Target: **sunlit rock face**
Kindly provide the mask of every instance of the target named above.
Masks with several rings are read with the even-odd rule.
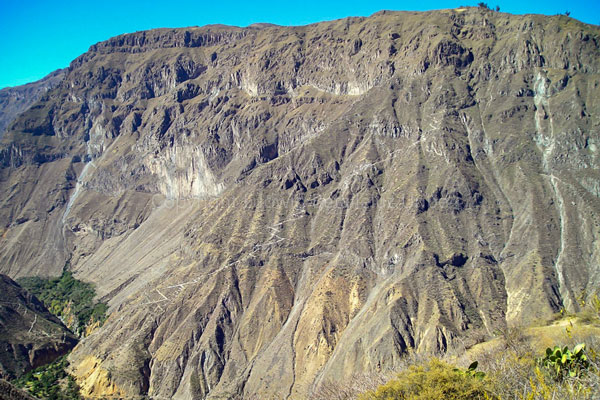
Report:
[[[600,64],[599,29],[562,16],[516,16],[471,8],[423,13],[382,12],[368,18],[352,18],[300,27],[255,26],[164,29],[123,35],[98,44],[73,62],[61,84],[17,119],[5,135],[0,153],[0,272],[15,276],[59,274],[67,262],[77,278],[95,283],[101,298],[111,306],[108,322],[77,346],[70,357],[75,375],[88,396],[175,398],[303,398],[324,380],[348,380],[354,373],[393,368],[406,350],[443,351],[506,326],[549,316],[563,307],[577,309],[577,298],[600,287],[600,181],[599,134]]]

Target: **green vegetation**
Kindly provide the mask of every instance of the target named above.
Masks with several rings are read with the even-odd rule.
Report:
[[[106,318],[107,305],[103,303],[94,303],[95,291],[92,285],[75,279],[70,271],[64,271],[62,275],[58,278],[50,279],[45,279],[38,277],[32,277],[22,278],[18,280],[19,284],[42,301],[46,306],[50,312],[57,316],[73,331],[84,337],[86,333],[86,328],[103,323]]]
[[[92,285],[75,279],[71,273],[65,270],[60,277],[52,279],[45,279],[38,277],[30,277],[18,279],[19,284],[43,302],[50,312],[60,318],[68,328],[82,336],[88,334],[91,329],[102,324],[106,318],[107,305],[103,303],[94,303],[95,291]],[[78,387],[73,377],[66,372],[68,365],[67,354],[51,363],[37,368],[12,382],[17,386],[26,390],[34,396],[39,398],[56,400],[71,399],[81,399]]]
[[[397,367],[395,373],[384,371],[350,379],[349,385],[331,381],[324,381],[310,396],[310,400],[428,400],[441,399],[566,400],[600,400],[600,321],[598,312],[600,305],[597,296],[581,296],[587,299],[586,303],[581,302],[581,311],[576,314],[561,313],[561,317],[542,325],[529,328],[514,326],[496,332],[495,337],[469,348],[456,349],[444,355],[442,359],[410,351]],[[471,362],[474,358],[480,362]]]
[[[414,365],[403,371],[394,379],[372,391],[359,396],[360,400],[384,400],[466,399],[511,399],[534,400],[569,399],[586,400],[597,399],[600,394],[600,372],[598,368],[598,356],[592,349],[589,353],[590,357],[585,354],[586,344],[578,344],[570,351],[568,347],[547,349],[545,357],[535,358],[535,349],[531,349],[526,342],[522,342],[520,347],[497,347],[482,355],[485,359],[484,366],[486,373],[476,371],[477,365],[473,362],[467,370],[461,370],[435,359],[427,363]]]
[[[486,379],[483,374],[474,372],[477,365],[471,365],[467,371],[457,369],[448,364],[437,359],[433,359],[425,364],[411,366],[406,370],[398,374],[397,378],[392,380],[373,391],[362,394],[357,399],[362,400],[419,400],[440,399],[455,400],[498,399],[493,393],[493,383]]]
[[[571,350],[567,347],[548,348],[544,357],[536,359],[525,344],[521,349],[511,348],[497,348],[486,354],[486,363],[487,374],[477,370],[478,363],[474,362],[465,370],[454,367],[447,363],[434,358],[427,362],[421,362],[411,365],[386,383],[374,389],[352,397],[345,398],[363,400],[419,400],[452,399],[458,400],[493,399],[549,400],[554,399],[597,399],[600,394],[600,374],[597,354],[591,350],[592,358],[585,354],[586,345],[582,343],[577,345]]]
[[[15,386],[19,387],[27,391],[37,398],[56,400],[81,399],[79,392],[79,388],[75,381],[65,370],[69,366],[66,355],[51,363],[28,372],[27,374],[12,382]]]
[[[571,351],[566,345],[562,350],[558,345],[553,348],[555,349],[547,348],[545,357],[541,358],[539,362],[542,366],[554,372],[554,376],[559,382],[566,376],[575,377],[579,376],[589,368],[589,363],[585,354],[585,343],[580,343]]]
[[[480,371],[476,371],[478,365],[478,361],[474,361],[474,362],[470,364],[468,368],[464,370],[458,368],[454,368],[454,372],[472,377],[482,380],[485,378],[485,373]]]

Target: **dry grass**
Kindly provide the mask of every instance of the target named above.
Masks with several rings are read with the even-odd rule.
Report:
[[[598,368],[598,357],[594,350],[600,348],[600,342],[596,335],[588,336],[567,338],[556,345],[573,347],[577,343],[586,343],[589,349],[588,354],[590,365],[588,372],[576,377],[566,377],[561,383],[555,380],[550,372],[538,366],[537,360],[544,349],[533,347],[529,341],[524,341],[510,349],[503,350],[499,348],[491,349],[481,355],[480,362],[480,369],[486,372],[494,383],[494,391],[501,398],[505,400],[517,399],[538,400],[564,399],[569,400],[591,400],[600,398],[600,372]]]
[[[362,374],[353,376],[348,382],[344,384],[331,380],[324,381],[314,392],[310,394],[309,399],[314,400],[352,400],[357,398],[362,393],[373,390],[390,380],[391,376],[384,373],[373,373],[369,374]]]
[[[588,320],[585,316],[577,315],[558,320],[547,326],[531,328],[512,326],[498,333],[497,337],[468,349],[458,348],[443,356],[443,360],[457,366],[464,368],[475,360],[479,361],[478,370],[486,373],[486,397],[507,400],[584,400],[600,399],[600,329],[597,319]],[[427,365],[431,364],[433,356],[421,355],[412,353],[406,356],[395,371],[357,375],[345,383],[326,381],[311,394],[309,400],[351,400],[376,395],[377,389],[393,387],[415,371],[428,370]],[[538,359],[544,354],[546,347],[565,346],[572,348],[579,343],[586,343],[586,350],[590,365],[586,372],[576,377],[567,377],[560,381],[555,380],[550,371],[540,366]],[[388,399],[410,399],[405,395],[391,395]],[[469,398],[458,395],[457,399]],[[428,399],[428,396],[417,398]]]
[[[430,400],[434,399],[455,400],[498,400],[492,390],[493,384],[491,380],[477,377],[468,373],[457,371],[454,366],[437,359],[433,359],[425,363],[414,365],[397,375],[398,376],[375,390],[359,395],[358,400],[391,400],[395,399],[410,400]]]
[[[409,352],[402,359],[397,367],[392,371],[384,371],[361,374],[356,374],[350,379],[342,383],[338,381],[334,381],[330,379],[326,380],[316,387],[309,395],[309,400],[354,400],[361,394],[366,392],[375,390],[380,386],[388,382],[400,372],[406,370],[411,366],[416,365],[423,364],[431,360],[434,356]]]

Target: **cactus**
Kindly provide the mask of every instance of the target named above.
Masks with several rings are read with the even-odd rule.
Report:
[[[481,380],[485,377],[485,373],[480,371],[476,371],[478,365],[478,361],[473,361],[466,370],[462,370],[458,368],[454,368],[453,370],[458,373],[469,376],[477,378]]]
[[[566,346],[561,349],[558,345],[553,348],[547,348],[545,356],[539,360],[539,363],[546,368],[554,371],[556,380],[562,380],[565,376],[575,377],[579,375],[588,368],[589,364],[585,351],[585,344],[582,343],[575,346],[572,351]]]

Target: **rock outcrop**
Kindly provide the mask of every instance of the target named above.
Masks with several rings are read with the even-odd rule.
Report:
[[[53,361],[71,350],[77,344],[77,338],[64,326],[60,320],[50,313],[38,299],[23,289],[8,277],[0,274],[0,378],[7,379],[19,377],[29,370]]]
[[[357,372],[393,368],[405,350],[442,351],[511,324],[547,317],[562,308],[577,309],[577,297],[600,287],[600,160],[599,156],[600,29],[563,16],[517,16],[472,8],[421,13],[390,12],[299,27],[257,26],[162,29],[119,36],[94,46],[72,63],[62,83],[19,117],[5,135],[0,153],[0,271],[11,276],[58,275],[67,260],[78,279],[94,282],[102,299],[110,304],[110,316],[103,327],[82,341],[70,355],[74,373],[87,396],[174,398],[303,398],[324,379],[343,380]]]
[[[34,400],[36,399],[25,392],[16,387],[7,381],[0,379],[0,400]]]
[[[4,132],[17,116],[26,110],[37,101],[49,90],[57,86],[64,77],[66,72],[64,69],[54,71],[39,81],[24,85],[13,87],[8,87],[0,90],[0,140]]]

